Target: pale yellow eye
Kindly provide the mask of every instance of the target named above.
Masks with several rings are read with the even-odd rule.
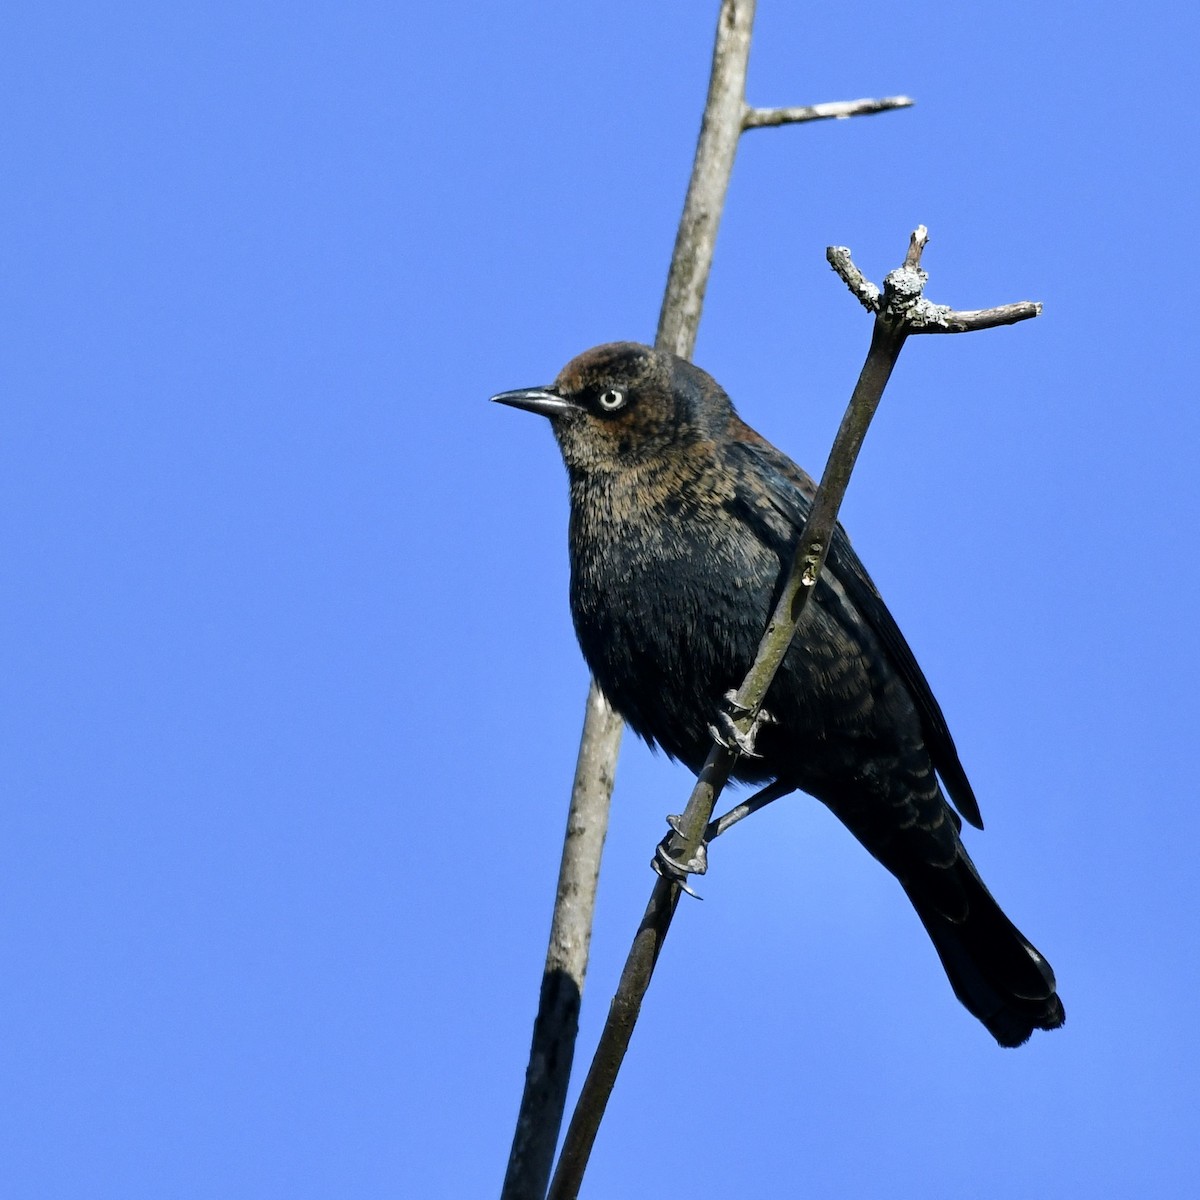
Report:
[[[626,403],[626,397],[624,392],[619,389],[608,389],[599,396],[599,405],[603,410],[611,412],[620,408]]]

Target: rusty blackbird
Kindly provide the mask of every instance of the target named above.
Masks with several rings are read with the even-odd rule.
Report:
[[[571,608],[579,643],[596,682],[638,736],[698,772],[711,746],[714,717],[748,671],[816,490],[810,477],[739,418],[725,392],[708,374],[679,357],[631,342],[596,346],[570,361],[551,386],[502,393],[494,400],[548,417],[568,469],[570,496]],[[979,809],[939,705],[882,598],[839,527],[812,601],[765,701],[773,721],[760,727],[753,757],[739,756],[733,775],[740,781],[803,790],[823,802],[902,885],[930,937],[957,997],[1004,1047],[1022,1044],[1035,1029],[1055,1029],[1065,1018],[1050,965],[1006,917],[983,883],[960,839],[962,822],[942,793],[947,792],[964,820],[982,829]]]

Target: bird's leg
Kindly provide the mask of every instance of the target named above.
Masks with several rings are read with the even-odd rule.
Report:
[[[796,790],[794,785],[780,780],[776,780],[734,807],[720,817],[712,820],[706,828],[703,844],[706,845],[746,817],[758,811],[775,800]]]
[[[695,854],[689,860],[680,860],[671,851],[670,846],[673,836],[684,836],[681,826],[682,817],[674,813],[665,818],[673,833],[666,836],[658,845],[652,865],[657,873],[673,879],[690,895],[699,898],[686,882],[689,874],[704,874],[707,870],[707,845],[738,822],[779,798],[795,790],[794,784],[776,780],[708,824],[701,842]]]
[[[708,731],[715,741],[727,750],[753,758],[762,757],[755,752],[755,740],[762,725],[776,723],[774,717],[764,708],[755,712],[739,703],[736,691],[731,689],[724,694],[723,703],[719,706],[715,723],[708,727]],[[749,729],[743,732],[736,722],[752,716]]]

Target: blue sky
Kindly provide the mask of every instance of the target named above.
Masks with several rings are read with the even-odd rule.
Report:
[[[477,1196],[498,1192],[522,1081],[586,679],[567,614],[564,475],[547,428],[485,401],[495,391],[545,381],[588,344],[652,336],[707,78],[715,4],[37,4],[4,15],[3,352],[0,365],[5,837],[1,851],[4,1193],[19,1198]],[[585,1195],[644,1195],[677,1168],[688,1196],[1186,1195],[1198,1171],[1196,644],[1195,336],[1189,307],[1196,271],[1195,13],[1181,5],[803,5],[761,2],[748,97],[760,106],[909,93],[914,110],[850,122],[749,133],[739,152],[696,353],[753,426],[818,471],[862,358],[870,323],[823,261],[827,243],[847,244],[875,280],[899,262],[914,224],[929,225],[930,297],[962,308],[1040,298],[1046,315],[1016,328],[909,345],[863,452],[842,517],[941,698],[989,826],[968,843],[993,891],[1057,969],[1068,1026],[1003,1053],[954,1000],[918,923],[895,885],[817,805],[799,798],[762,813],[715,848],[703,904],[686,904],[671,934],[595,1153]],[[650,885],[648,858],[690,777],[630,740],[621,757],[579,1051],[586,1060]]]

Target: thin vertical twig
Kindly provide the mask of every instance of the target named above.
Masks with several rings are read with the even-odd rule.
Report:
[[[539,1199],[545,1195],[564,1113],[577,1033],[583,981],[587,967],[597,884],[622,723],[593,681],[588,691],[587,706],[569,810],[550,935],[522,1100],[502,1194],[504,1200]]]
[[[589,842],[591,856],[575,855],[568,867],[566,851],[559,877],[555,913],[522,1101],[501,1200],[541,1200],[546,1194],[565,1105],[585,975],[596,884],[623,725],[591,681],[568,817],[568,830],[581,825],[599,832]],[[723,0],[719,13],[709,86],[693,166],[671,261],[656,334],[656,345],[685,357],[692,356],[721,214],[745,113],[745,79],[756,0]],[[557,958],[554,943],[562,896],[570,893],[581,916],[586,907],[589,936],[580,939],[569,962]]]
[[[724,0],[719,13],[709,84],[694,161],[674,247],[655,340],[656,347],[689,359],[693,354],[721,217],[746,110],[745,87],[756,0]]]

